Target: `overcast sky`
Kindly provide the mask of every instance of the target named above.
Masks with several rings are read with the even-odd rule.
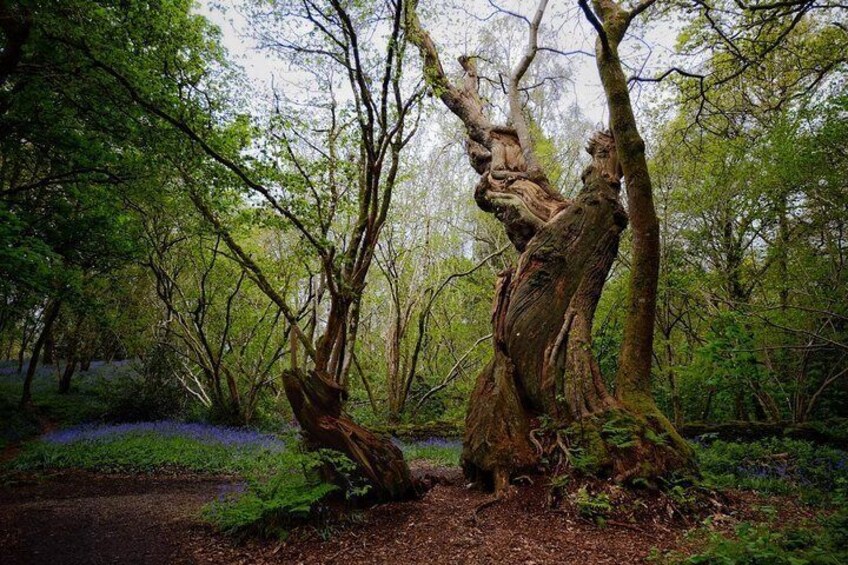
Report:
[[[283,66],[273,55],[257,48],[255,40],[250,37],[246,20],[237,8],[239,0],[200,0],[198,11],[221,28],[224,44],[233,59],[243,67],[248,77],[256,86],[257,92],[266,92],[272,80],[279,85],[290,81]],[[487,0],[438,0],[441,12],[436,18],[431,17],[424,22],[442,52],[446,66],[452,63],[456,55],[468,51],[479,42],[479,31],[490,22],[494,10]],[[622,49],[623,59],[631,68],[630,72],[650,76],[667,67],[679,25],[665,21],[652,22],[650,11],[640,17],[640,24]],[[573,1],[554,0],[549,3],[539,41],[540,46],[549,46],[565,51],[583,50],[593,52],[594,32]],[[566,57],[573,74],[563,93],[563,103],[567,106],[576,101],[586,117],[600,125],[606,122],[605,106],[593,58],[578,54]],[[531,17],[537,2],[526,0],[501,0],[497,5]],[[657,88],[649,87],[632,91],[637,108],[644,106],[650,96],[656,96]]]

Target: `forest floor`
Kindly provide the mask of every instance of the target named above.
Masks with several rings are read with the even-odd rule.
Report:
[[[459,469],[422,466],[416,472],[438,477],[439,483],[419,501],[385,505],[366,510],[344,524],[296,530],[286,542],[251,540],[242,544],[215,532],[199,518],[201,507],[234,482],[233,478],[196,475],[107,475],[76,470],[19,476],[0,486],[0,544],[3,564],[54,565],[92,563],[134,563],[157,564],[196,563],[542,563],[621,564],[642,562],[654,550],[665,551],[692,543],[685,533],[700,525],[653,510],[654,518],[633,523],[607,522],[603,527],[580,517],[573,509],[549,510],[546,498],[548,489],[540,485],[518,487],[509,498],[486,506],[491,495],[464,487]],[[760,504],[777,510],[781,522],[802,520],[810,512],[787,497],[760,499],[750,493],[729,496],[713,517],[713,522],[747,520]]]

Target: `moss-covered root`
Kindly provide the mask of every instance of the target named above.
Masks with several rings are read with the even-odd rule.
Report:
[[[622,409],[614,409],[582,420],[567,427],[565,432],[570,448],[569,456],[575,469],[581,473],[611,477],[617,483],[656,487],[665,480],[674,477],[697,477],[693,451],[677,433],[669,421],[656,409],[645,414],[638,414]]]

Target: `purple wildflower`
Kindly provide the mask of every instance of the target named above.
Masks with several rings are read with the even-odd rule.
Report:
[[[278,453],[285,449],[285,442],[274,435],[247,429],[216,426],[198,423],[186,423],[171,421],[156,421],[118,424],[114,425],[84,425],[51,432],[42,437],[44,441],[55,444],[65,444],[83,441],[107,441],[128,435],[151,434],[163,437],[180,437],[197,441],[207,444],[215,444],[231,447],[256,448]]]
[[[424,447],[451,448],[461,447],[461,441],[457,439],[452,439],[436,437],[432,437],[418,443],[418,445]]]
[[[461,440],[453,438],[431,437],[427,439],[405,443],[396,438],[392,438],[392,442],[398,447],[402,449],[412,447],[428,447],[448,449],[456,449],[461,448]]]
[[[230,483],[224,484],[219,486],[217,500],[222,502],[228,499],[237,497],[243,494],[247,491],[247,483],[242,481],[243,482]]]

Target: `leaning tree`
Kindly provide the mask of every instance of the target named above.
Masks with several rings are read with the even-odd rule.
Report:
[[[461,85],[449,80],[435,44],[421,23],[414,0],[410,1],[406,15],[407,35],[420,51],[425,78],[436,95],[464,123],[468,159],[480,177],[473,194],[479,208],[494,215],[501,223],[520,256],[516,266],[499,274],[493,311],[494,355],[479,376],[468,408],[462,460],[466,474],[501,491],[515,472],[537,465],[546,451],[559,448],[568,458],[579,452],[592,472],[611,475],[618,481],[648,480],[692,468],[691,450],[656,406],[649,391],[659,254],[659,234],[643,141],[638,131],[617,49],[631,21],[654,1],[647,0],[628,12],[612,0],[579,1],[579,5],[597,32],[595,59],[609,107],[611,131],[597,132],[586,147],[592,159],[582,175],[583,188],[574,199],[565,198],[553,188],[534,149],[533,135],[520,98],[521,82],[538,52],[538,32],[548,1],[541,0],[529,27],[528,48],[506,79],[509,124],[493,124],[479,90],[477,59],[471,55],[458,58],[464,73]],[[592,322],[601,292],[618,251],[620,236],[629,221],[633,234],[628,310],[614,391],[607,388],[592,350]],[[619,195],[622,179],[627,192],[628,211],[622,206]]]
[[[255,2],[256,7],[290,24],[269,44],[299,59],[298,73],[310,69],[319,86],[308,117],[279,116],[282,126],[270,129],[267,144],[254,143],[243,127],[248,120],[230,119],[221,95],[234,93],[222,83],[231,77],[217,42],[217,32],[193,11],[192,1],[134,2],[125,10],[102,10],[96,0],[87,0],[33,14],[34,36],[60,51],[106,95],[112,106],[133,113],[127,138],[143,140],[157,149],[156,157],[168,165],[169,179],[187,195],[249,279],[274,303],[286,321],[291,340],[290,367],[283,376],[285,393],[310,447],[335,449],[350,457],[373,486],[367,496],[375,501],[405,498],[416,495],[414,480],[399,448],[389,440],[356,423],[344,409],[347,393],[345,383],[357,337],[361,299],[400,174],[402,152],[414,135],[423,88],[420,80],[404,81],[405,45],[403,2],[388,0],[352,3],[340,0],[301,3]],[[259,261],[235,239],[218,202],[243,189],[264,205],[268,221],[298,235],[298,244],[316,260],[327,293],[326,322],[307,324]],[[154,36],[168,47],[148,54],[151,59],[130,56]],[[0,55],[0,85],[6,78],[8,52]],[[325,146],[317,137],[321,132],[329,138]],[[183,46],[189,29],[193,43]],[[297,127],[308,120],[314,128]],[[343,90],[336,99],[334,88]]]

